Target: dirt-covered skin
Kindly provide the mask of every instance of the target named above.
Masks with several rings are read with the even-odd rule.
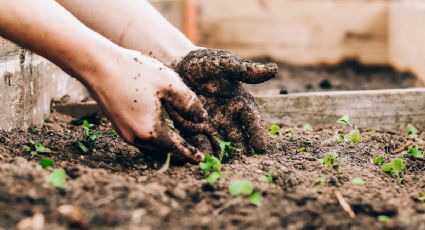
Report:
[[[292,133],[284,133],[289,126],[283,127],[281,136],[271,138],[277,144],[264,155],[247,156],[243,155],[223,165],[222,171],[226,178],[218,181],[213,189],[203,184],[204,177],[198,166],[189,164],[177,167],[171,166],[164,174],[157,174],[161,164],[155,163],[120,138],[108,135],[110,124],[106,121],[94,127],[103,133],[94,152],[82,155],[74,143],[82,137],[81,126],[69,125],[69,119],[62,117],[58,120],[53,119],[43,127],[34,132],[15,130],[8,132],[0,131],[0,229],[14,229],[18,223],[38,213],[45,217],[44,229],[63,229],[67,227],[67,218],[59,213],[63,205],[71,205],[79,211],[82,223],[73,223],[91,229],[313,229],[423,229],[425,225],[425,202],[418,200],[418,193],[425,191],[425,160],[408,157],[402,153],[394,154],[395,150],[409,141],[421,148],[425,148],[425,133],[416,138],[408,138],[404,131],[377,131],[376,136],[369,135],[368,130],[362,130],[361,144],[337,143],[333,138],[336,132],[347,132],[343,127],[315,127],[313,133],[294,126]],[[57,161],[55,168],[64,168],[69,175],[65,190],[59,190],[46,183],[44,179],[53,169],[42,169],[39,165],[39,157],[32,157],[21,147],[30,140],[40,141],[47,147],[51,148],[53,152],[44,155]],[[261,208],[250,204],[247,198],[231,198],[227,185],[234,179],[252,180],[256,191],[263,192],[264,198]],[[381,171],[380,167],[369,160],[381,153],[387,162],[396,157],[406,160],[407,170],[401,184],[397,183],[395,179]],[[335,150],[345,162],[339,172],[323,166],[318,160]],[[336,191],[340,192],[357,216],[352,218],[342,209],[335,196]],[[274,180],[273,184],[265,184],[257,179],[273,170]],[[321,189],[314,184],[320,175],[327,176],[327,185]],[[366,181],[363,186],[352,185],[351,180],[358,177]],[[391,219],[385,223],[376,220],[379,215],[387,215]],[[306,147],[306,153],[297,153],[299,147]]]
[[[220,139],[232,142],[244,153],[265,152],[268,136],[262,120],[253,97],[244,89],[242,83],[253,84],[261,83],[271,79],[277,76],[277,65],[273,63],[264,64],[256,63],[241,58],[229,52],[225,51],[209,49],[199,49],[191,52],[178,63],[174,68],[180,75],[185,83],[198,95],[209,115],[209,121],[212,126],[206,125],[197,125],[182,118],[174,112],[170,111],[171,118],[175,121],[177,127],[190,142],[204,152],[213,152],[213,150],[217,150],[213,144],[215,141],[211,134],[211,130],[215,131],[218,135]]]

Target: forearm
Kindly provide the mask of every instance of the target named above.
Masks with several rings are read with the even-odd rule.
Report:
[[[57,1],[88,26],[111,40],[115,43],[123,47],[140,51],[144,54],[151,55],[165,64],[170,65],[184,56],[196,47],[179,31],[164,18],[145,0],[81,0],[59,0]]]
[[[97,52],[101,51],[105,54],[119,48],[111,42],[82,24],[73,16],[53,0],[22,0],[16,1],[4,0],[0,0],[0,35],[27,48],[28,48],[52,61],[67,72],[84,82],[89,81],[85,78],[92,75],[90,73],[95,72],[100,61]]]

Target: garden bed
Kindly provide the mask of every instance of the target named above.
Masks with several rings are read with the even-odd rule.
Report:
[[[19,223],[23,225],[28,222],[35,226],[44,218],[45,222],[43,229],[56,229],[67,226],[68,221],[81,228],[126,229],[133,227],[139,229],[281,229],[309,229],[313,228],[328,229],[371,229],[394,228],[419,229],[425,226],[425,204],[418,195],[425,190],[425,160],[407,155],[401,147],[409,145],[425,148],[425,133],[415,138],[408,136],[405,131],[379,130],[375,133],[362,128],[360,144],[336,142],[335,133],[345,133],[347,128],[341,125],[315,126],[313,131],[301,127],[283,126],[280,135],[271,137],[273,143],[268,154],[255,156],[236,156],[228,162],[223,164],[222,172],[226,177],[217,181],[213,188],[205,185],[203,171],[196,165],[172,166],[163,173],[158,173],[163,162],[154,162],[110,132],[110,125],[105,119],[93,128],[101,131],[102,135],[97,141],[95,150],[91,154],[81,152],[76,142],[82,139],[82,125],[72,125],[70,117],[54,114],[42,128],[23,131],[0,132],[0,228],[13,228]],[[55,169],[63,168],[69,176],[63,189],[57,189],[43,179],[52,172],[53,168],[41,169],[39,156],[32,157],[25,149],[31,139],[51,149],[51,153],[42,153],[38,155],[52,158],[56,163]],[[232,197],[229,193],[228,184],[235,179],[251,180],[256,190],[262,193],[264,198],[260,207],[255,206],[245,197]],[[396,157],[405,160],[406,168],[403,179],[396,179],[381,170],[382,165],[373,164],[373,158],[378,155],[382,155],[386,164]],[[343,163],[338,172],[322,164],[321,160],[334,150]],[[258,179],[273,171],[273,181],[270,185]],[[353,178],[363,178],[364,185],[353,184]],[[353,213],[344,206],[344,201],[349,205]]]

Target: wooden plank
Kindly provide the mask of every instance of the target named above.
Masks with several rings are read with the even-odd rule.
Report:
[[[221,0],[217,1],[199,0],[200,16],[199,28],[200,32],[201,45],[231,50],[243,56],[270,56],[276,60],[301,65],[309,64],[334,63],[338,62],[345,58],[356,58],[365,63],[372,64],[387,64],[388,5],[391,1],[347,0],[342,1],[328,0],[269,0],[265,1],[253,0],[235,0],[229,1]]]
[[[275,123],[283,123],[295,125],[309,123],[313,125],[324,124],[336,124],[336,120],[343,115],[349,115],[352,122],[357,126],[361,128],[388,129],[403,129],[407,123],[413,123],[419,127],[425,127],[425,88],[418,88],[416,89],[384,90],[358,91],[324,92],[312,93],[305,93],[275,96],[260,96],[256,97],[261,111],[264,117],[268,122]],[[55,105],[53,110],[77,117],[94,113],[99,109],[95,102],[91,102],[85,104]]]
[[[407,123],[413,123],[421,127],[425,127],[425,88],[419,88],[415,89],[380,90],[360,91],[322,92],[314,93],[305,93],[276,96],[257,97],[260,108],[264,116],[267,121],[277,123],[300,124],[309,123],[313,125],[322,124],[336,124],[336,120],[343,115],[349,115],[352,122],[357,126],[361,128],[373,128],[380,129],[384,128],[393,129],[401,129],[405,127]]]
[[[410,71],[416,74],[421,79],[425,82],[425,31],[424,27],[425,23],[425,2],[422,0],[414,1],[393,2],[391,6],[389,26],[389,60],[392,65],[401,70]]]

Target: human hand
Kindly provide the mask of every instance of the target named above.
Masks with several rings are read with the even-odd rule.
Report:
[[[209,134],[212,127],[220,139],[232,142],[237,148],[246,153],[265,153],[268,136],[256,103],[254,99],[243,87],[242,83],[255,84],[261,83],[277,76],[278,65],[272,63],[266,64],[255,63],[241,58],[226,51],[215,50],[211,49],[199,49],[191,52],[173,67],[179,73],[183,80],[198,96],[209,115],[209,125],[205,124],[196,124],[183,118],[172,109],[169,110],[170,115],[189,142],[198,147],[201,151],[208,152],[218,151],[214,135]]]
[[[189,144],[175,131],[166,124],[162,116],[162,106],[166,104],[175,110],[179,115],[196,123],[206,119],[207,114],[198,98],[181,80],[175,72],[158,61],[135,51],[126,50],[107,58],[102,66],[91,73],[92,77],[86,78],[86,84],[109,117],[114,127],[126,141],[138,147],[147,153],[161,155],[173,153],[175,157],[194,162],[199,162],[203,160],[203,154]]]

